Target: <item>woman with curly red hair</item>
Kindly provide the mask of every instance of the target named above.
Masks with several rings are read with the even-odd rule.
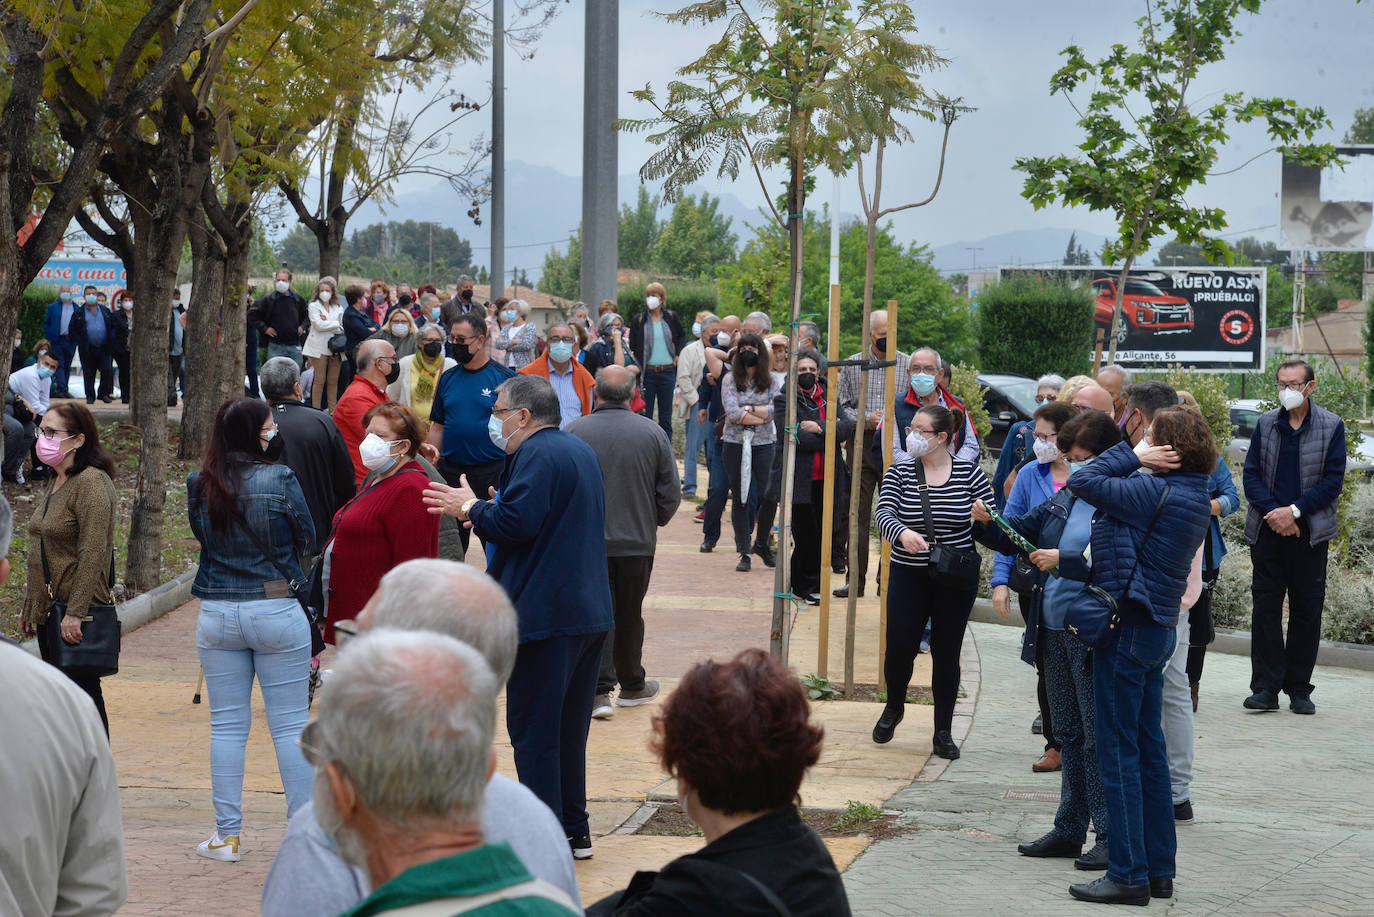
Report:
[[[656,718],[651,745],[667,772],[676,779],[679,804],[704,833],[707,846],[668,864],[661,872],[637,872],[627,889],[606,898],[587,909],[588,916],[645,917],[674,914],[773,913],[842,917],[851,913],[839,873],[821,839],[801,821],[796,805],[803,776],[820,759],[824,730],[810,722],[810,706],[797,676],[761,649],[749,649],[724,664],[709,660],[690,669]]]

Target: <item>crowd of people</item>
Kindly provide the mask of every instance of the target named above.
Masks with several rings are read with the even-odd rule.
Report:
[[[1209,593],[1226,550],[1217,520],[1240,506],[1232,475],[1191,395],[1109,365],[1094,378],[1043,376],[1033,419],[1009,430],[991,480],[979,464],[984,448],[938,351],[925,345],[905,354],[888,338],[886,313],[871,315],[872,358],[897,364],[897,392],[878,373],[843,367],[830,417],[818,327],[796,326],[796,431],[785,430],[789,341],[764,313],[695,316],[690,339],[657,283],[628,322],[608,300],[594,321],[583,303],[539,334],[522,300],[476,304],[468,277],[446,301],[432,286],[348,286],[322,277],[306,302],[284,269],[249,313],[270,357],[254,375],[262,391],[221,405],[202,466],[186,480],[191,528],[200,545],[196,645],[208,695],[214,831],[196,850],[209,860],[236,861],[252,846],[241,803],[253,681],[260,684],[290,822],[263,895],[264,914],[377,914],[438,900],[436,914],[490,900],[494,913],[580,913],[573,861],[593,856],[585,785],[590,724],[659,699],[660,685],[644,667],[644,612],[661,528],[696,491],[703,447],[707,472],[701,552],[715,549],[728,499],[738,572],[773,563],[784,437],[796,435],[791,514],[793,595],[817,604],[823,563],[848,576],[837,596],[869,587],[869,525],[892,547],[883,667],[888,694],[871,736],[885,745],[901,726],[917,654],[932,654],[933,754],[960,758],[952,727],[964,633],[981,581],[977,543],[995,551],[992,607],[1005,618],[1015,591],[1026,626],[1021,658],[1036,668],[1044,750],[1032,769],[1061,773],[1061,802],[1050,832],[1018,847],[1025,857],[1066,857],[1104,877],[1069,889],[1080,900],[1137,903],[1172,895],[1176,825],[1192,822],[1193,717],[1210,630]],[[707,845],[586,909],[595,914],[701,913],[744,901],[757,913],[848,914],[835,863],[793,805],[824,740],[795,675],[759,650],[693,666],[653,719],[653,748]],[[1325,563],[1344,466],[1342,421],[1313,403],[1312,367],[1295,359],[1278,368],[1280,408],[1262,418],[1246,461],[1247,537],[1256,560],[1252,710],[1275,710],[1284,691],[1294,712],[1309,715]],[[35,463],[53,482],[32,522],[23,627],[43,648],[82,643],[90,608],[110,603],[117,495],[92,412],[77,401],[55,401],[62,351],[54,344],[12,375],[11,388],[33,414]],[[65,667],[66,679],[6,664],[0,678],[63,701],[66,721],[45,739],[70,760],[94,762],[26,814],[39,836],[63,810],[90,823],[92,840],[111,845],[109,721],[98,674]],[[66,893],[106,903],[123,899],[123,870],[109,866],[117,841],[98,858],[32,849],[20,882],[0,858],[1,890],[35,913]],[[501,690],[519,783],[496,774],[492,740]],[[821,557],[825,482],[836,481],[832,557]],[[850,533],[841,510],[858,486],[861,524]],[[687,451],[681,477],[672,441],[675,419],[685,428]],[[826,453],[826,426],[859,447]],[[1107,638],[1089,640],[1101,605]],[[848,538],[860,561],[847,571]]]

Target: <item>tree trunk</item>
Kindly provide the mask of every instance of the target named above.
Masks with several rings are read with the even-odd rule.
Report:
[[[195,460],[203,455],[220,401],[217,397],[218,365],[224,355],[219,345],[226,295],[227,255],[219,240],[205,223],[203,211],[199,207],[188,228],[192,256],[192,288],[184,340],[187,367],[194,367],[195,371],[188,374],[184,399],[179,458]]]
[[[320,276],[331,276],[338,280],[341,262],[341,252],[346,230],[348,216],[342,208],[337,208],[328,214],[316,234],[319,248],[320,266]]]
[[[1107,364],[1115,364],[1119,336],[1123,327],[1124,317],[1123,310],[1124,292],[1130,271],[1135,260],[1133,255],[1125,258],[1117,280],[1115,302],[1113,312],[1113,319],[1111,325]]]

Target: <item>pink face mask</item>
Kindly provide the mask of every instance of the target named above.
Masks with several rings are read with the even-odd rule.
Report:
[[[67,453],[62,450],[62,443],[76,434],[65,437],[53,437],[41,435],[37,438],[35,449],[38,458],[45,464],[54,468],[61,464]]]

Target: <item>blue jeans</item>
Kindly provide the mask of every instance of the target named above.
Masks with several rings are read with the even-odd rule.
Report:
[[[698,459],[709,435],[714,436],[713,428],[709,425],[697,422],[697,406],[690,407],[686,422],[685,433],[686,442],[684,456],[683,491],[687,493],[695,493],[697,485]],[[709,446],[708,448],[708,468],[709,466]]]
[[[1153,624],[1123,623],[1118,641],[1111,647],[1094,651],[1093,670],[1097,756],[1109,827],[1109,879],[1136,887],[1155,879],[1175,878],[1176,839],[1171,781],[1162,726],[1163,673],[1176,645],[1176,630]]]
[[[641,377],[641,393],[646,402],[644,415],[653,420],[657,408],[658,424],[672,440],[672,421],[671,414],[673,393],[676,387],[676,371],[672,369],[654,371],[645,369]]]
[[[220,836],[239,835],[242,827],[242,789],[245,767],[245,749],[251,723],[251,694],[255,673],[260,685],[290,815],[312,797],[313,771],[296,742],[308,719],[308,683],[311,642],[305,617],[295,598],[239,602],[203,600],[197,626],[197,649],[204,672],[210,710],[212,797]]]
[[[293,360],[297,363],[298,367],[303,368],[302,348],[297,345],[288,345],[273,343],[269,337],[267,347],[267,351],[268,359],[279,357],[287,357]]]

